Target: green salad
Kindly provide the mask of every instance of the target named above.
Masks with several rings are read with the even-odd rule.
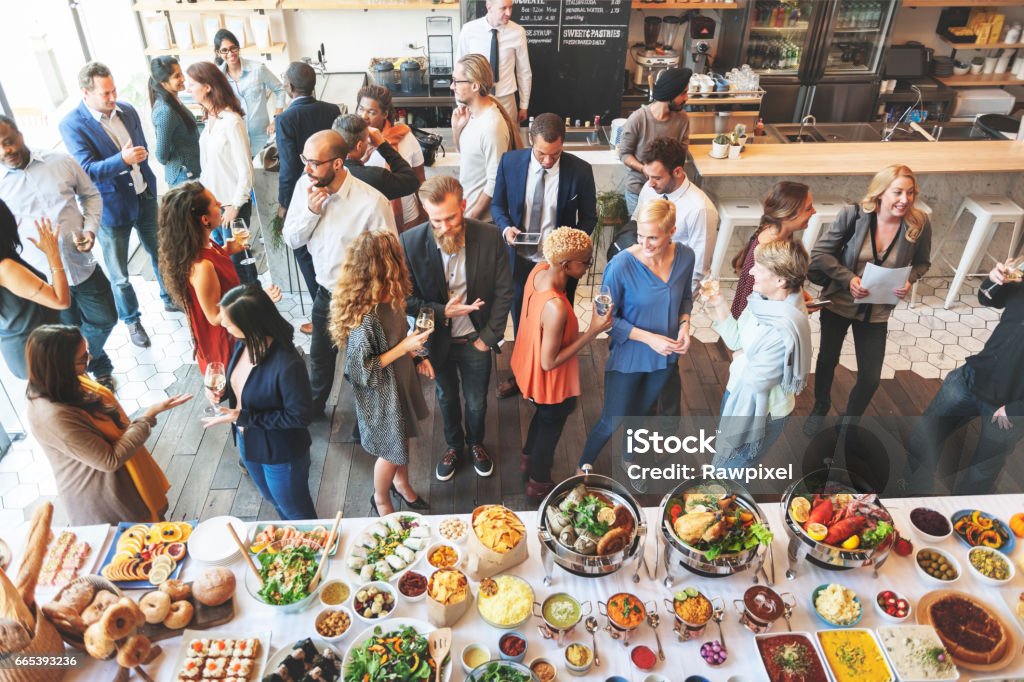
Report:
[[[411,682],[433,680],[435,672],[433,661],[429,655],[428,640],[413,627],[405,626],[386,632],[380,626],[376,626],[371,637],[366,641],[352,648],[349,653],[344,675],[345,682]]]
[[[506,663],[498,661],[489,664],[472,678],[473,682],[531,682],[532,678],[530,674],[525,673]]]
[[[285,605],[300,601],[309,595],[309,586],[317,570],[318,562],[315,551],[308,547],[287,547],[278,552],[263,551],[256,557],[259,563],[259,573],[263,585],[257,594],[266,604]]]

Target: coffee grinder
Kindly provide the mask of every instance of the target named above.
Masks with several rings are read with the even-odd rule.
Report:
[[[690,19],[690,36],[692,49],[691,51],[694,64],[693,71],[698,74],[707,73],[709,69],[710,48],[709,41],[715,37],[716,23],[712,18],[697,14]]]
[[[649,16],[644,19],[644,45],[642,51],[638,46],[633,48],[632,56],[636,66],[634,77],[634,86],[644,92],[648,92],[651,84],[656,80],[661,71],[678,66],[680,53],[673,47],[683,20],[676,16],[661,17]]]
[[[428,87],[431,95],[445,94],[450,91],[454,61],[454,46],[452,28],[452,18],[448,16],[427,16],[426,25],[428,56]]]

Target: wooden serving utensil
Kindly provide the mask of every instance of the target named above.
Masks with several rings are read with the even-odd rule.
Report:
[[[428,649],[431,657],[435,664],[435,682],[439,682],[441,678],[441,672],[443,661],[450,651],[452,640],[452,632],[451,628],[441,628],[430,633],[428,637]]]
[[[258,586],[262,589],[263,585],[263,582],[258,569],[249,552],[237,534],[230,522],[229,521],[226,525],[230,534],[253,572],[256,578]]]
[[[310,594],[316,589],[320,581],[329,551],[332,538],[334,538],[338,531],[342,517],[342,512],[339,510],[336,515],[332,528],[328,536],[327,548],[322,552],[320,561],[316,572],[309,585]]]

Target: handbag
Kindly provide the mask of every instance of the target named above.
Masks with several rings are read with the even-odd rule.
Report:
[[[432,166],[435,162],[437,150],[440,148],[443,158],[446,154],[443,145],[443,138],[439,135],[431,133],[415,127],[411,127],[412,132],[420,146],[424,157],[424,166]]]

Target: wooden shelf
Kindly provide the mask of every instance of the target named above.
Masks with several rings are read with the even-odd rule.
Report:
[[[959,7],[991,7],[1024,6],[1024,0],[904,0],[903,6],[910,8],[936,8]]]
[[[705,9],[735,10],[740,7],[737,2],[702,2],[698,1],[690,2],[686,0],[669,0],[660,3],[642,2],[639,0],[632,0],[632,9],[668,10],[687,9],[695,9],[693,10]]]
[[[377,10],[403,10],[426,11],[442,10],[447,11],[459,11],[459,3],[435,3],[431,0],[409,0],[405,2],[394,1],[386,2],[368,2],[364,0],[281,0],[281,9],[336,10],[360,10],[364,11]]]
[[[134,11],[157,11],[180,12],[213,11],[267,10],[277,9],[281,0],[201,0],[195,3],[183,2],[170,2],[166,0],[137,0],[133,6]]]
[[[938,36],[941,41],[957,50],[974,49],[978,49],[982,50],[987,49],[1012,48],[1024,48],[1024,43],[988,43],[984,44],[978,43],[960,43],[954,42],[943,36]]]
[[[974,75],[970,74],[954,76],[939,77],[935,79],[950,87],[985,87],[1011,85],[1024,85],[1024,80],[1014,77],[1012,73],[1005,73],[1003,74],[982,74]]]
[[[212,57],[213,50],[210,46],[204,45],[200,45],[186,50],[181,50],[175,46],[165,49],[148,48],[144,51],[147,56],[176,56],[199,57],[205,56]],[[257,46],[253,45],[242,48],[241,53],[248,56],[269,54],[274,55],[283,54],[286,46],[286,42],[275,42],[266,50],[260,50]]]
[[[769,26],[750,26],[750,32],[778,32],[792,30],[807,30],[809,25],[808,22],[799,22],[795,25],[785,26],[781,27]]]

